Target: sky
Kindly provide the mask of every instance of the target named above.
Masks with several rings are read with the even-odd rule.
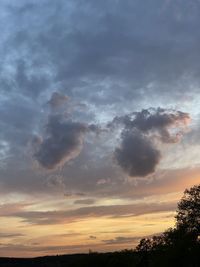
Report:
[[[84,0],[0,0],[0,154],[0,256],[25,257],[94,251],[111,251],[134,248],[141,238],[158,234],[174,225],[176,208],[184,190],[200,182],[200,55],[199,51],[200,39],[200,0]]]

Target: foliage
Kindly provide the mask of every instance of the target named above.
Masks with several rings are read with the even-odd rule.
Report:
[[[177,223],[177,227],[179,228],[183,227],[187,228],[187,231],[195,233],[199,236],[200,230],[200,185],[197,185],[192,187],[192,188],[188,190],[188,189],[185,190],[184,195],[180,202],[178,204],[177,217],[176,215]]]

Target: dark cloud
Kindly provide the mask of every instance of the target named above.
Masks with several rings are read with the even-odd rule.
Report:
[[[155,138],[159,140],[163,143],[177,143],[181,138],[184,132],[190,118],[189,114],[179,111],[175,111],[158,108],[151,108],[149,109],[143,110],[140,112],[135,112],[131,114],[120,117],[115,117],[113,121],[108,126],[110,127],[117,124],[122,124],[124,128],[121,135],[121,139],[122,141],[120,147],[115,150],[115,157],[119,165],[131,176],[145,176],[154,172],[161,158],[161,152],[157,149],[155,144],[153,141]]]
[[[135,133],[127,132],[123,132],[122,137],[122,142],[120,147],[115,150],[115,157],[119,165],[131,176],[145,176],[155,171],[156,166],[159,162],[161,157],[160,153],[153,145],[150,141],[139,132],[133,132]]]
[[[142,238],[140,237],[127,237],[119,236],[114,239],[102,240],[104,243],[109,245],[114,244],[121,244],[134,243],[140,240]]]
[[[83,123],[75,122],[69,120],[65,121],[61,116],[57,115],[51,115],[46,126],[46,130],[45,137],[41,141],[41,142],[38,146],[37,150],[34,155],[35,159],[46,169],[53,169],[57,167],[62,165],[68,161],[78,156],[82,148],[84,136],[87,130],[87,126]]]
[[[190,118],[189,114],[179,111],[172,110],[168,110],[160,108],[154,109],[156,108],[151,108],[147,110],[142,110],[141,112],[137,112],[135,118],[133,122],[133,125],[142,131],[147,131],[155,128],[156,129],[165,128],[170,127],[175,125],[177,126],[181,124],[186,124]]]
[[[35,151],[34,154],[34,158],[39,162],[41,166],[47,169],[55,169],[59,166],[63,166],[67,162],[77,157],[80,153],[82,149],[85,135],[88,132],[92,132],[98,134],[102,131],[99,126],[94,124],[88,124],[83,122],[73,121],[73,101],[69,105],[72,107],[68,110],[62,106],[68,101],[68,97],[58,92],[53,92],[50,99],[47,103],[49,104],[51,108],[47,123],[45,127],[45,132],[42,137],[38,136],[35,136],[32,141],[32,144]],[[77,110],[80,106],[75,103],[75,107]]]
[[[81,199],[74,201],[74,204],[89,205],[91,205],[95,203],[95,200],[93,199]]]
[[[54,109],[58,108],[63,105],[68,101],[68,97],[64,95],[57,92],[54,92],[51,97],[51,98],[48,102],[48,103],[51,107],[52,108]]]
[[[24,234],[18,233],[0,233],[0,238],[7,238],[5,239],[10,238],[20,237],[24,236]]]
[[[167,143],[174,143],[178,142],[185,131],[185,129],[191,119],[189,113],[185,113],[185,112],[167,109],[159,108],[151,108],[147,109],[144,109],[140,112],[134,112],[130,114],[119,117],[115,117],[113,121],[107,126],[111,127],[113,125],[120,124],[124,125],[126,130],[138,129],[141,133],[146,134],[153,133],[157,133],[157,137],[159,137],[162,142]]]

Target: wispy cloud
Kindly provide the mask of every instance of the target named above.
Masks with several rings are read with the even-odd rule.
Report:
[[[21,209],[17,210],[10,211],[9,213],[1,215],[1,216],[14,217],[19,217],[25,222],[32,224],[42,225],[53,224],[60,224],[75,221],[86,218],[95,217],[103,217],[105,216],[115,218],[119,218],[125,216],[137,216],[152,213],[156,213],[170,211],[174,211],[177,203],[163,203],[159,204],[155,203],[149,204],[140,204],[120,205],[100,206],[96,206],[86,207],[70,210],[45,211],[30,211]]]

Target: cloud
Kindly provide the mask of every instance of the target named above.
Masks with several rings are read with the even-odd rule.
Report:
[[[145,136],[142,136],[140,132],[136,132],[132,133],[128,131],[127,133],[127,131],[122,134],[122,142],[120,147],[115,150],[115,154],[114,154],[118,164],[131,176],[145,176],[155,171],[155,167],[159,162],[161,157],[160,153],[153,145]]]
[[[119,188],[119,193],[120,195],[122,193],[123,197],[130,198],[140,198],[146,196],[166,195],[169,194],[173,193],[182,192],[177,198],[177,202],[186,188],[191,188],[194,184],[198,184],[199,182],[199,174],[200,170],[199,166],[195,168],[172,169],[172,171],[170,168],[165,170],[159,171],[158,172],[156,178],[157,179],[152,180],[151,183],[145,183],[141,181],[134,187],[129,186],[129,190],[128,188],[126,188],[123,193],[121,189],[121,193],[120,194],[120,189]]]
[[[0,216],[13,216],[11,215],[22,211],[28,206],[30,205],[27,203],[8,203],[10,204],[6,204],[0,205]]]
[[[156,133],[161,142],[166,143],[174,143],[178,142],[181,138],[186,129],[186,128],[189,123],[191,119],[189,114],[184,112],[168,109],[161,108],[154,108],[144,109],[139,112],[134,112],[130,114],[119,117],[115,117],[112,122],[107,126],[111,127],[120,124],[124,125],[126,130],[132,130],[136,129],[142,133],[147,134],[151,133],[152,134]]]
[[[121,244],[134,243],[140,240],[142,238],[140,237],[125,237],[119,236],[114,239],[102,240],[105,244],[110,245],[117,244]]]
[[[143,111],[137,113],[133,122],[133,126],[143,132],[154,131],[158,131],[160,138],[163,143],[174,143],[178,142],[181,138],[184,132],[185,128],[188,124],[190,120],[190,116],[188,113],[180,112],[182,111],[168,110],[159,108],[155,109],[152,108],[148,110],[141,110]],[[175,133],[169,131],[171,129],[175,130]]]
[[[109,245],[109,244],[113,245],[111,244],[120,244],[135,243],[139,241],[140,240],[145,237],[146,238],[148,238],[156,235],[160,235],[162,233],[154,233],[153,235],[143,236],[136,236],[132,237],[126,236],[118,236],[113,239],[103,240],[102,240],[105,244]]]
[[[46,131],[45,136],[42,140],[34,154],[34,158],[39,162],[41,166],[47,169],[53,169],[59,166],[63,165],[67,162],[77,157],[80,153],[83,145],[83,141],[85,134],[87,130],[87,127],[84,123],[74,122],[70,120],[64,120],[62,116],[58,115],[51,115],[46,126]]]
[[[34,152],[34,157],[41,166],[46,169],[53,170],[71,160],[76,158],[80,153],[82,149],[83,145],[84,138],[87,132],[92,132],[99,136],[102,130],[98,125],[75,121],[73,118],[73,110],[72,108],[73,104],[76,109],[80,109],[80,105],[72,102],[68,104],[71,106],[67,113],[67,108],[63,108],[64,104],[68,101],[68,97],[58,92],[53,92],[48,103],[51,108],[45,128],[45,132],[42,137],[40,136],[34,136],[32,143],[33,148]]]
[[[199,35],[198,31],[199,19],[199,4],[197,0],[192,5],[187,1],[183,1],[181,8],[178,0],[170,4],[170,8],[163,9],[163,3],[157,0],[147,5],[140,1],[127,1],[122,4],[113,0],[107,2],[89,1],[84,6],[81,0],[52,2],[43,0],[39,3],[29,0],[28,4],[21,2],[16,5],[10,2],[8,14],[9,28],[5,28],[2,32],[6,40],[3,45],[10,48],[7,52],[16,55],[14,60],[2,53],[6,63],[2,66],[3,70],[7,70],[6,65],[10,65],[17,70],[15,76],[9,75],[8,70],[2,78],[9,89],[13,90],[12,81],[14,76],[14,81],[17,85],[17,90],[29,96],[34,95],[39,96],[43,91],[47,91],[51,84],[63,84],[67,87],[63,91],[91,102],[95,101],[96,105],[105,105],[105,103],[116,103],[133,101],[137,103],[139,97],[155,99],[162,99],[165,104],[166,98],[171,100],[178,95],[180,104],[183,93],[190,94],[186,87],[192,81],[199,81],[199,58],[198,47]],[[66,30],[66,25],[70,25],[70,30]],[[107,86],[103,86],[104,81],[108,81]],[[116,9],[111,9],[114,3]]]
[[[151,108],[138,112],[134,112],[131,114],[119,117],[115,117],[113,121],[107,125],[110,127],[122,124],[123,128],[121,135],[121,143],[120,147],[116,148],[114,155],[117,162],[130,176],[137,176],[141,177],[146,176],[154,172],[161,158],[161,152],[156,147],[154,140],[160,141],[162,143],[176,143],[180,141],[187,125],[190,120],[190,114],[179,111],[169,110],[158,108]]]
[[[163,212],[174,211],[176,207],[176,203],[174,202],[166,203],[156,203],[146,204],[142,203],[136,204],[118,205],[102,206],[98,206],[82,207],[77,209],[65,210],[43,211],[31,211],[23,209],[15,210],[6,214],[7,215],[0,214],[0,216],[14,217],[18,217],[22,219],[26,223],[39,225],[58,224],[68,223],[79,220],[82,218],[108,217],[115,218],[119,218],[127,216],[138,216],[146,214]]]
[[[0,233],[0,238],[7,238],[5,239],[10,238],[20,237],[24,236],[24,234],[18,233]]]
[[[66,104],[67,100],[68,102],[68,97],[65,95],[61,94],[57,92],[53,92],[55,93],[52,93],[50,100],[48,101],[48,105],[49,104],[51,108],[55,109],[60,107],[65,104]]]
[[[80,204],[83,205],[81,204],[86,205],[91,205],[95,203],[95,200],[93,199],[80,199],[75,201],[74,200],[74,204]]]

